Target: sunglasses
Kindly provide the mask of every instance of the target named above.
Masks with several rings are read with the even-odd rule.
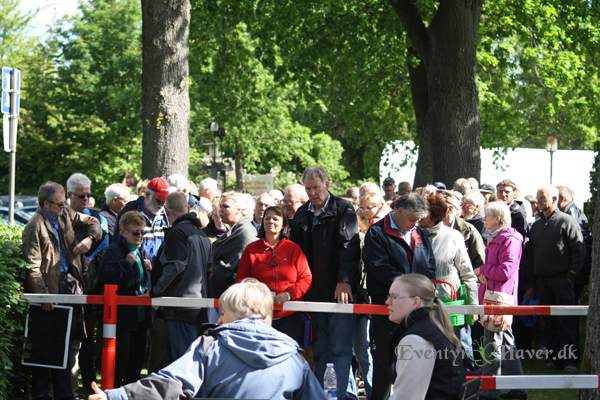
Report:
[[[142,237],[144,235],[144,231],[142,230],[140,231],[129,231],[129,233],[135,237]]]
[[[152,196],[155,201],[160,205],[165,203],[166,202],[159,199],[155,196]]]
[[[93,196],[93,194],[91,193],[80,194],[80,195],[73,193],[73,195],[81,199],[83,199],[87,197],[88,198],[94,197]]]
[[[66,203],[64,202],[60,203],[56,203],[48,200],[46,200],[53,204],[57,205],[59,208],[66,207]]]

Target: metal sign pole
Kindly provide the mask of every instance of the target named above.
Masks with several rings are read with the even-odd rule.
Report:
[[[10,148],[9,182],[9,223],[14,223],[15,191],[16,160],[16,150],[17,128],[18,119],[17,112],[18,83],[17,79],[18,71],[17,69],[13,69],[11,78],[10,109]]]

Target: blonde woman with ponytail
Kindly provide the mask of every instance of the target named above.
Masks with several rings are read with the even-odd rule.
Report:
[[[393,393],[389,400],[421,400],[425,399],[454,400],[458,399],[461,387],[465,380],[465,375],[461,359],[462,355],[459,339],[455,336],[453,327],[443,303],[435,297],[435,287],[428,278],[419,274],[408,274],[396,277],[390,288],[387,301],[390,321],[399,324],[390,336],[390,348],[394,348],[393,381]]]

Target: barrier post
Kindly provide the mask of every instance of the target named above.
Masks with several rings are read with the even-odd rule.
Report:
[[[117,312],[117,306],[118,296],[116,293],[118,285],[104,285],[104,308],[103,331],[102,374],[101,386],[103,390],[114,388],[115,354],[116,354],[116,334]]]

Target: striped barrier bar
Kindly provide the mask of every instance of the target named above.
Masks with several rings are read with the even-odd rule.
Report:
[[[456,306],[448,305],[447,309],[450,314],[459,314],[470,315],[475,314],[484,315],[521,315],[584,316],[588,314],[588,306],[502,306],[464,305]],[[293,311],[338,313],[388,315],[388,308],[384,305],[360,304],[347,304],[299,301],[290,301],[282,305],[275,305],[274,309],[278,311],[283,310]],[[203,298],[180,298],[162,297],[156,298],[129,296],[118,296],[118,305],[138,305],[176,307],[207,308],[218,308],[218,299]],[[34,303],[88,304],[104,304],[104,296],[92,295],[66,295],[32,294],[22,294],[22,298]]]
[[[596,389],[600,388],[600,375],[540,375],[524,376],[482,376],[481,390],[498,390],[521,389]],[[467,380],[475,379],[477,376],[468,376]]]
[[[114,380],[116,337],[117,305],[135,305],[204,308],[218,308],[218,299],[170,298],[156,298],[116,295],[118,285],[105,285],[105,295],[65,295],[43,294],[22,294],[22,298],[34,303],[93,304],[104,304],[102,379],[102,389],[114,389]],[[552,375],[550,376],[483,376],[481,388],[485,390],[506,389],[592,389],[600,388],[598,375]],[[450,314],[467,314],[546,315],[587,315],[589,306],[446,306]],[[275,305],[274,310],[282,310],[316,312],[325,312],[388,315],[388,307],[383,305],[326,303],[314,302],[290,302],[280,305]]]

